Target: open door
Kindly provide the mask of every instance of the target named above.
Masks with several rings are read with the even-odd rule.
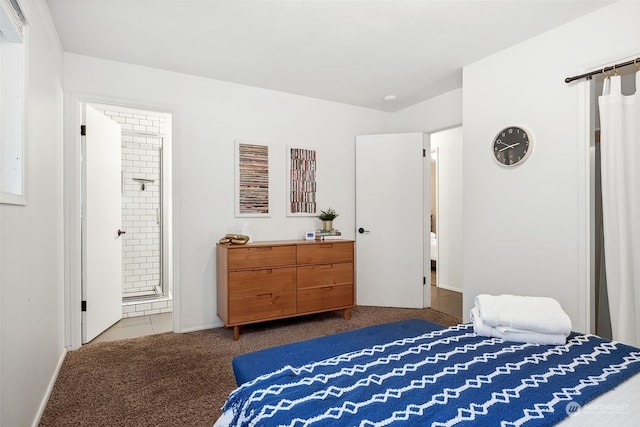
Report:
[[[356,177],[357,305],[415,308],[422,308],[430,305],[430,286],[425,285],[425,267],[430,259],[429,244],[425,245],[425,237],[429,232],[429,174],[425,172],[425,153],[430,153],[429,144],[421,133],[356,136]]]
[[[82,298],[83,302],[82,323],[82,343],[87,343],[122,318],[122,262],[121,217],[121,130],[120,125],[85,103],[83,110],[84,122],[82,144],[83,153],[82,220]]]

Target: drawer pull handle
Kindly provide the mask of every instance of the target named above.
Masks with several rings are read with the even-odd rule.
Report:
[[[319,246],[321,247],[319,248],[325,248],[327,249],[332,248],[333,244],[324,244]]]
[[[259,299],[270,298],[272,297],[272,293],[265,293],[263,294],[258,294],[257,297]]]

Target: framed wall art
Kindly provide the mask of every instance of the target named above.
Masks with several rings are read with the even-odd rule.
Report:
[[[313,149],[287,146],[287,216],[317,216],[316,192],[317,190],[317,151]]]
[[[261,217],[270,216],[269,184],[269,147],[266,145],[247,141],[235,140],[235,217]]]

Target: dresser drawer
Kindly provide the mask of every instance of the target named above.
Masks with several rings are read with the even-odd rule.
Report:
[[[319,311],[344,308],[352,306],[354,301],[353,288],[353,284],[346,284],[344,285],[337,285],[320,287],[303,289],[298,290],[297,301],[297,313],[307,313]]]
[[[289,246],[257,246],[253,247],[249,246],[228,248],[228,261],[227,268],[230,270],[280,266],[295,265],[296,261],[296,248],[293,244]]]
[[[286,268],[279,268],[255,270],[245,270],[229,272],[228,281],[229,298],[249,297],[272,292],[278,293],[296,290],[296,267],[288,267]]]
[[[352,284],[354,272],[353,267],[353,263],[349,262],[347,263],[326,264],[316,265],[311,265],[297,268],[297,288],[300,289],[317,287],[340,284]]]
[[[246,323],[254,321],[259,321],[288,316],[296,314],[296,291],[280,292],[272,291],[256,295],[237,298],[231,298],[229,301],[229,324],[235,324]]]
[[[353,242],[325,242],[323,243],[305,245],[299,245],[297,249],[297,264],[323,263],[327,263],[343,261],[353,261]]]

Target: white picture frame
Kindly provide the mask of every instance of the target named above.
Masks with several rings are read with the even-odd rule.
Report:
[[[269,155],[269,145],[259,142],[243,140],[234,140],[235,166],[234,189],[234,211],[235,217],[271,217],[270,196],[270,171],[271,167]]]
[[[288,145],[286,149],[287,168],[286,209],[287,216],[293,216],[314,217],[318,215],[317,200],[317,169],[318,161],[317,157],[318,151],[314,148]]]

